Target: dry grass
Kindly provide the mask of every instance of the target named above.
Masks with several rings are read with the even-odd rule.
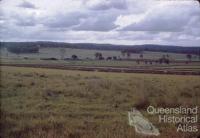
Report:
[[[176,132],[175,125],[158,124],[156,116],[148,116],[145,110],[148,105],[152,105],[158,107],[175,107],[179,105],[189,106],[200,105],[200,97],[199,93],[200,89],[200,78],[196,76],[154,75],[142,74],[108,73],[72,71],[30,68],[8,67],[1,67],[1,83],[0,87],[1,91],[1,137],[19,138],[39,138],[37,137],[45,138],[123,138],[146,137],[141,135],[136,134],[133,127],[128,126],[127,113],[134,105],[143,112],[145,116],[149,118],[161,131],[161,137],[164,138],[172,137],[177,138],[185,136],[186,137],[194,137],[198,135],[190,133],[190,135]]]

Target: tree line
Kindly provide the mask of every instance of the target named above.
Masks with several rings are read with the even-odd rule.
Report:
[[[17,54],[30,53],[38,53],[39,51],[39,47],[37,46],[8,46],[7,49],[9,52]]]
[[[124,45],[120,45],[104,44],[86,43],[72,43],[54,42],[41,41],[37,42],[0,42],[0,47],[20,46],[25,47],[27,46],[30,47],[39,45],[44,48],[52,47],[61,48],[70,48],[79,49],[98,50],[125,51],[127,52],[128,51],[132,53],[138,53],[141,51],[161,52],[173,53],[177,53],[190,54],[200,55],[200,46],[198,47],[185,47],[179,46],[161,45],[148,44],[142,45],[128,45],[130,46]]]

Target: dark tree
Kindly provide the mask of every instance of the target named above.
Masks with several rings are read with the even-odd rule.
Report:
[[[163,64],[169,64],[170,62],[171,61],[167,58],[163,57],[161,58],[157,61],[161,64],[165,63]]]
[[[192,55],[191,54],[187,54],[186,57],[190,62],[192,58]]]
[[[168,64],[170,63],[169,59],[165,59],[165,63]]]
[[[130,58],[131,57],[131,53],[129,52],[127,52],[127,58]]]
[[[117,60],[117,57],[115,56],[113,56],[113,60]]]
[[[78,58],[78,56],[77,55],[73,55],[70,57],[74,60],[77,60]]]
[[[143,59],[143,54],[140,54],[140,58]]]
[[[112,57],[107,57],[106,60],[112,60]]]
[[[159,60],[159,64],[162,64],[163,63],[163,59],[161,57]]]
[[[126,52],[125,51],[121,51],[122,58],[123,57],[125,57]]]
[[[102,60],[103,56],[102,57],[102,53],[96,52],[95,54],[95,58],[99,60]]]

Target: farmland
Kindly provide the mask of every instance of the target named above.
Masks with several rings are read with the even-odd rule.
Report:
[[[183,137],[195,137],[199,136],[199,131],[196,133],[188,133],[176,132],[176,128],[178,124],[164,124],[158,122],[158,117],[148,114],[146,110],[147,106],[151,105],[157,107],[177,107],[181,106],[188,107],[200,106],[200,97],[199,93],[200,89],[200,63],[198,55],[192,54],[189,59],[186,54],[181,53],[157,52],[144,51],[141,53],[132,53],[129,56],[123,55],[121,51],[105,50],[62,48],[47,48],[41,47],[38,53],[12,53],[6,50],[6,48],[1,48],[1,54],[0,58],[1,64],[1,81],[0,85],[1,93],[1,137],[18,138],[39,138],[114,138],[137,138],[150,137],[136,133],[134,127],[129,126],[127,113],[134,107],[141,111],[143,115],[147,118],[160,130],[160,138],[165,138],[172,137],[176,138]],[[160,58],[168,59],[168,62],[159,62]],[[96,53],[102,55],[101,59],[95,57]]]
[[[137,73],[142,72],[147,73],[181,74],[200,74],[200,63],[198,55],[192,55],[192,59],[188,60],[186,54],[169,53],[157,52],[151,52],[143,51],[141,59],[141,53],[133,53],[128,57],[124,55],[119,51],[103,50],[87,50],[83,49],[61,48],[40,48],[39,53],[18,54],[12,53],[3,48],[1,51],[1,64],[8,65],[12,65],[16,66],[18,65],[23,66],[40,67],[44,66],[50,68],[57,68],[61,69],[62,68],[66,69],[79,70],[89,70],[94,71],[96,70],[110,72],[128,72]],[[163,56],[167,56],[169,63],[167,64],[163,63],[163,64],[158,63],[159,59],[163,58]],[[95,58],[95,53],[101,53],[104,60],[99,60]],[[77,60],[71,59],[72,55],[77,55]],[[117,59],[106,60],[108,58],[112,58],[116,57]],[[65,53],[61,54],[61,51],[65,51]]]
[[[152,116],[146,113],[146,106],[150,104],[156,107],[173,107],[182,105],[186,107],[200,105],[199,95],[200,87],[200,78],[197,76],[189,76],[159,75],[127,73],[111,73],[79,71],[70,71],[55,69],[27,68],[25,67],[11,67],[1,66],[1,122],[2,130],[1,136],[15,138],[19,137],[24,138],[28,137],[33,138],[39,137],[58,138],[63,137],[76,138],[92,138],[97,137],[120,138],[145,137],[145,136],[135,133],[134,128],[128,125],[127,113],[132,107],[136,107],[149,119],[158,127],[161,132],[161,137],[193,137],[199,135],[198,133],[177,133],[176,131],[175,124],[166,124],[158,123],[156,116]]]
[[[95,57],[95,53],[98,52],[102,53],[102,54],[105,58],[114,56],[122,58],[123,59],[128,57],[122,55],[120,51],[106,50],[92,50],[82,49],[64,48],[40,48],[39,53],[26,54],[22,54],[18,55],[10,52],[4,48],[0,50],[1,52],[1,58],[16,59],[24,59],[22,58],[27,57],[30,59],[50,58],[55,58],[60,59],[61,57],[61,51],[64,50],[66,51],[64,55],[64,58],[72,58],[70,57],[74,54],[76,55],[81,59],[94,59]],[[188,60],[186,56],[186,54],[172,53],[158,52],[154,52],[144,51],[143,54],[145,59],[156,59],[160,58],[164,55],[168,54],[171,60]],[[133,53],[132,55],[131,53],[130,59],[136,59],[140,58],[140,53]],[[192,61],[199,61],[199,59],[197,55],[193,55]]]

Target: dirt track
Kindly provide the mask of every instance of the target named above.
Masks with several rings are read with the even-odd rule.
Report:
[[[92,71],[107,72],[132,73],[141,73],[158,74],[167,74],[184,75],[200,75],[200,71],[190,70],[177,69],[167,68],[147,68],[142,67],[140,68],[136,67],[138,68],[116,67],[102,67],[84,66],[78,66],[60,65],[42,64],[0,64],[0,66],[7,66],[24,67],[42,68],[58,69],[69,70]]]

